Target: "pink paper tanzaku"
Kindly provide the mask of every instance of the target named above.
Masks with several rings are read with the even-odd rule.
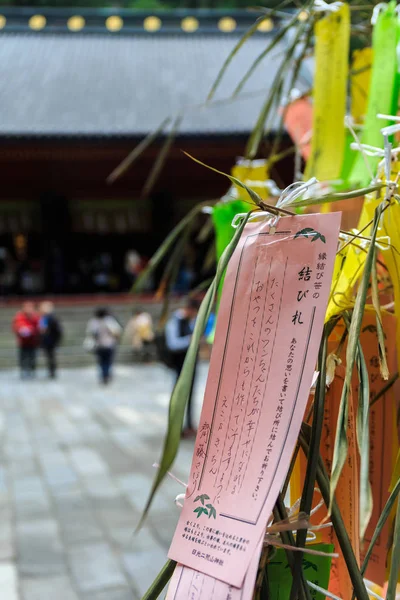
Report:
[[[185,501],[168,556],[186,566],[237,588],[241,587],[286,475],[299,431],[313,377],[329,293],[340,225],[340,213],[282,217],[273,229],[265,219],[248,223],[230,262],[224,284],[204,401]]]
[[[260,541],[253,557],[241,588],[237,588],[188,567],[178,564],[175,569],[167,593],[166,600],[250,600],[253,598],[254,586],[257,574],[260,554],[262,547],[262,542]]]

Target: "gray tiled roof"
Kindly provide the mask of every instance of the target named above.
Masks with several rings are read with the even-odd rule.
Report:
[[[238,39],[237,35],[203,35],[186,37],[182,35],[126,36],[113,37],[100,35],[6,34],[0,36],[1,59],[0,69],[0,135],[143,135],[156,128],[165,117],[176,114],[180,109],[204,101],[218,70]],[[263,62],[249,81],[244,91],[246,97],[233,103],[187,111],[181,126],[181,132],[187,134],[223,134],[248,132],[253,126],[265,95],[259,92],[268,89],[280,63],[285,46],[282,42]],[[226,74],[217,97],[224,98],[229,96],[242,75],[271,39],[269,35],[257,35],[243,46]]]

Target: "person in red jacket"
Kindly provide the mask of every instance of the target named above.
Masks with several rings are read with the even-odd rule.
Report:
[[[39,317],[36,312],[33,302],[25,302],[22,307],[22,310],[15,315],[13,322],[13,330],[17,338],[19,349],[19,364],[22,378],[30,378],[34,376],[36,368],[36,353],[40,342],[39,329]]]

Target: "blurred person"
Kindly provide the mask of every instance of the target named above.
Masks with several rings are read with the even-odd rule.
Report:
[[[142,260],[140,254],[134,249],[130,249],[132,250],[128,250],[125,256],[125,271],[127,275],[130,287],[132,286],[135,282],[142,269]]]
[[[174,292],[181,294],[188,294],[190,290],[193,281],[195,277],[192,269],[187,265],[185,264],[180,267],[177,279],[174,286]]]
[[[170,357],[169,361],[172,369],[175,374],[175,385],[180,375],[191,340],[199,307],[199,302],[195,299],[189,298],[184,307],[174,312],[166,324],[165,333],[165,341]],[[193,380],[188,399],[186,415],[186,425],[182,433],[183,437],[192,437],[196,432],[193,426],[192,404],[195,373],[194,374]]]
[[[148,360],[151,355],[150,349],[155,337],[152,317],[148,312],[139,309],[135,309],[132,316],[125,329],[125,334],[128,339],[133,350],[141,352],[144,360]]]
[[[57,366],[56,361],[56,348],[60,344],[62,337],[62,328],[59,320],[54,313],[54,303],[47,301],[41,303],[40,308],[40,318],[39,323],[40,339],[40,343],[46,357],[48,369],[49,378],[54,379],[56,375]]]
[[[40,340],[39,333],[39,317],[35,310],[35,305],[31,302],[24,302],[22,309],[14,316],[12,327],[17,339],[19,350],[19,365],[22,379],[34,377],[36,369],[36,355]]]
[[[98,290],[105,291],[109,290],[110,286],[110,281],[112,274],[112,258],[110,254],[106,252],[103,252],[95,259],[94,264],[94,268],[93,281],[95,286]]]
[[[122,327],[115,318],[110,314],[105,307],[96,309],[94,318],[90,319],[87,328],[87,342],[92,341],[92,348],[96,355],[99,368],[100,382],[106,385],[110,382],[112,374],[112,366],[116,348],[122,332]]]
[[[0,294],[6,294],[11,292],[15,287],[17,279],[16,276],[16,267],[15,262],[7,248],[3,247],[0,250]]]

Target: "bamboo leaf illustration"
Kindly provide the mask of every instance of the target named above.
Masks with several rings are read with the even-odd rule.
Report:
[[[307,227],[299,231],[295,234],[294,239],[301,237],[310,238],[311,238],[312,243],[313,242],[319,239],[324,243],[326,243],[326,239],[324,235],[318,232],[312,228]]]
[[[324,243],[326,243],[326,239],[324,235],[320,233],[317,232],[314,236],[311,241],[313,242],[317,240],[318,239],[322,239],[320,240]]]
[[[303,568],[305,571],[311,568],[315,570],[317,570],[315,566],[312,562],[305,560],[303,560]]]
[[[206,494],[201,494],[196,497],[194,501],[195,502],[201,501],[202,505],[204,505],[206,500],[210,500],[210,497]]]
[[[207,509],[201,506],[200,506],[195,509],[194,510],[193,512],[197,514],[197,518],[199,518],[203,513],[207,516],[208,516],[208,512]]]
[[[314,234],[315,232],[316,231],[312,228],[307,227],[299,231],[295,234],[294,239],[295,239],[301,236],[307,237],[311,234]]]

